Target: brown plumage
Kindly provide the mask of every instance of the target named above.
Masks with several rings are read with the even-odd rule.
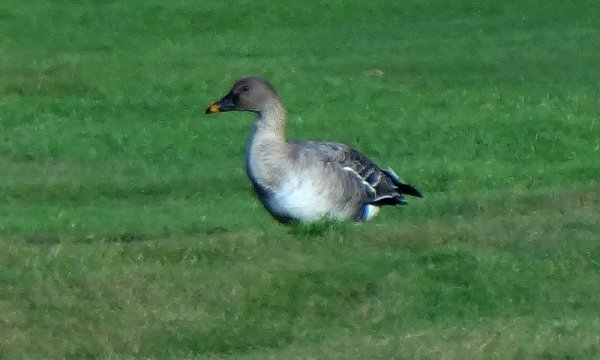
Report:
[[[257,114],[254,130],[249,138],[246,154],[246,170],[259,198],[271,215],[282,222],[299,221],[312,221],[324,218],[365,221],[374,216],[382,205],[401,205],[406,204],[403,194],[422,197],[421,193],[410,185],[403,183],[391,169],[383,170],[358,151],[340,143],[312,141],[296,141],[286,142],[285,137],[285,111],[273,87],[264,79],[249,76],[236,82],[230,92],[217,102],[211,104],[206,113],[233,111],[249,111]]]

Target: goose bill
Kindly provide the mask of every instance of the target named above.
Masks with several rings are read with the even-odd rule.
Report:
[[[207,109],[205,113],[208,114],[216,113],[220,112],[220,107],[219,103],[212,103]]]

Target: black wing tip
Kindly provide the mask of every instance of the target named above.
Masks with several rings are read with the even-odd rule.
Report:
[[[400,184],[396,185],[400,193],[420,198],[424,197],[422,193],[414,187],[411,185],[401,183],[403,184]]]
[[[383,173],[385,173],[391,180],[394,185],[400,193],[416,197],[422,198],[424,197],[421,192],[411,185],[402,182],[402,181],[394,172],[391,168],[389,169],[382,169]]]

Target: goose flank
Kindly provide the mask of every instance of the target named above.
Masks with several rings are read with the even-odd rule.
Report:
[[[256,114],[256,119],[246,147],[246,172],[261,202],[274,218],[285,223],[297,221],[310,222],[325,218],[340,220],[365,221],[376,215],[382,205],[403,205],[407,203],[404,195],[423,197],[415,187],[403,182],[391,169],[382,169],[357,150],[341,143],[314,141],[285,141],[286,115],[285,109],[272,85],[263,78],[249,77],[237,81],[229,92],[218,101],[211,104],[206,111],[206,114],[234,111],[252,112]]]

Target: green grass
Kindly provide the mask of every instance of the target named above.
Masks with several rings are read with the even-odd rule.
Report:
[[[0,8],[0,358],[321,359],[592,359],[600,358],[600,179],[600,6],[594,1],[382,1],[335,1],[324,3],[249,1],[210,2],[5,0]],[[225,93],[234,80],[247,74],[270,78],[288,107],[290,137],[335,140],[354,145],[383,166],[390,166],[426,195],[402,208],[386,208],[370,223],[281,226],[271,219],[255,198],[243,171],[243,151],[252,120],[249,114],[202,115],[207,105]]]

